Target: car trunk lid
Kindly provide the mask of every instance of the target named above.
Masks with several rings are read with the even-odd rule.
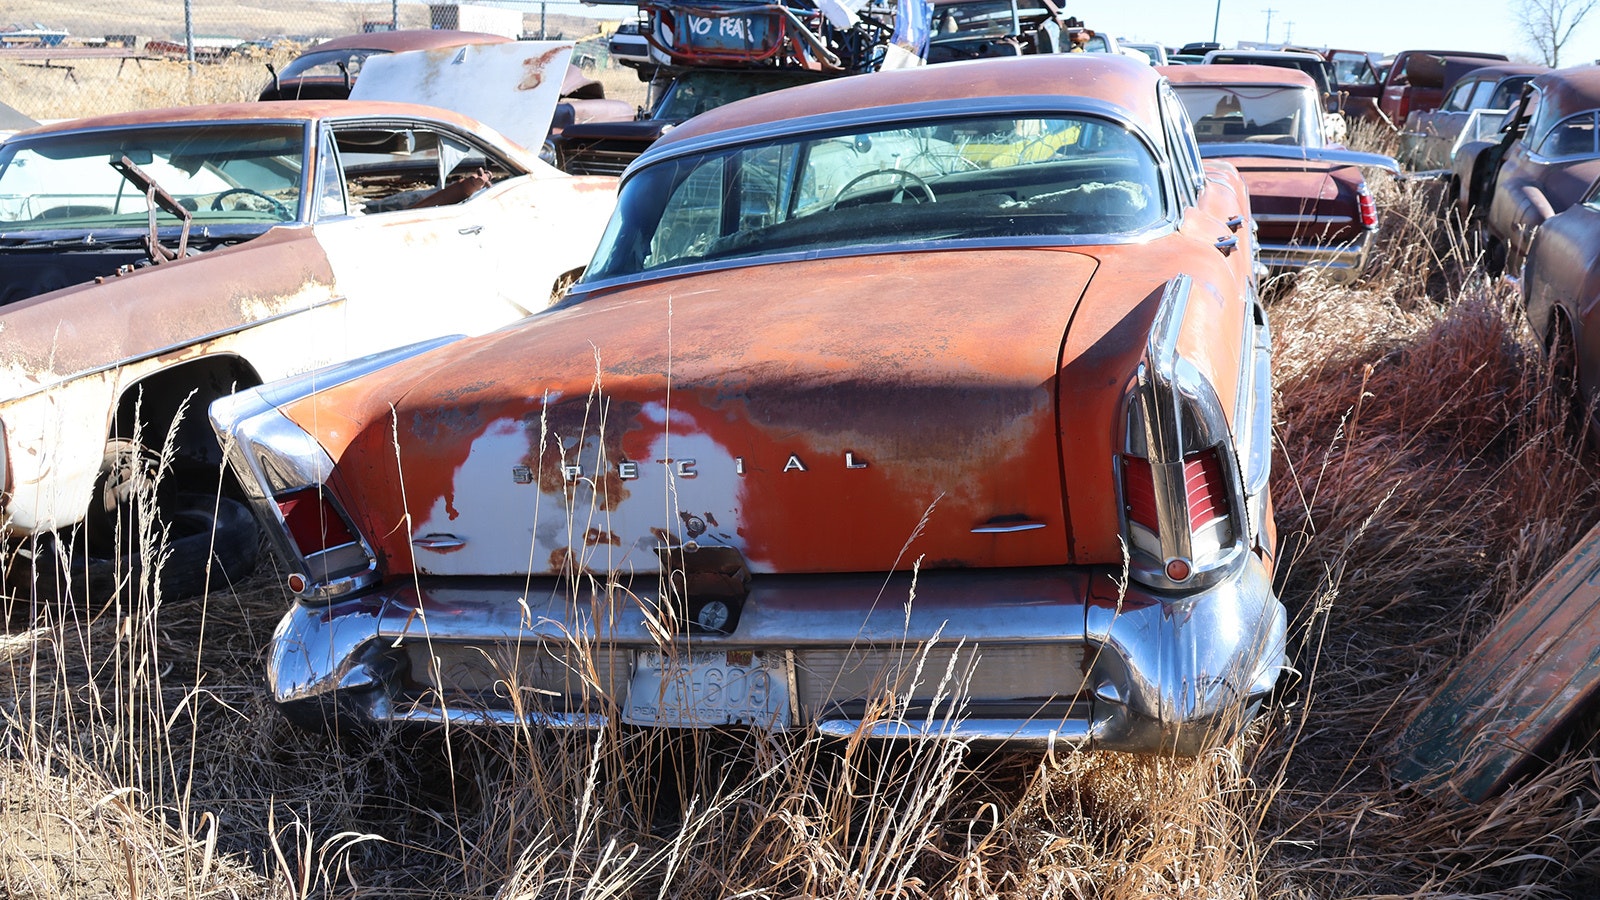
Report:
[[[925,566],[962,567],[1053,565],[1069,562],[1056,405],[1064,330],[1098,264],[1089,256],[1062,250],[897,253],[746,267],[620,289],[548,312],[531,324],[444,348],[428,360],[430,374],[361,383],[370,420],[355,423],[324,413],[314,397],[288,411],[333,450],[343,491],[389,570],[458,575],[656,570],[662,547],[728,548],[749,573],[875,571]],[[1103,379],[1090,390],[1121,392],[1123,382]],[[390,415],[385,393],[408,390]]]

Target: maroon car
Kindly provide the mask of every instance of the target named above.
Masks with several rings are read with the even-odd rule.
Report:
[[[1551,218],[1580,200],[1600,173],[1600,142],[1596,136],[1600,123],[1600,67],[1586,65],[1553,71],[1532,80],[1500,143],[1500,162],[1481,196],[1488,198],[1488,208],[1483,222],[1486,227],[1486,250],[1491,269],[1518,276],[1535,233]]]
[[[1260,230],[1260,262],[1280,273],[1311,267],[1320,268],[1338,281],[1353,281],[1363,269],[1373,234],[1378,224],[1376,207],[1361,166],[1378,166],[1393,171],[1396,163],[1389,157],[1347,150],[1326,141],[1327,118],[1320,107],[1315,82],[1301,71],[1285,68],[1248,65],[1199,65],[1162,68],[1192,120],[1204,157],[1225,159],[1239,170],[1248,188],[1252,212]]]
[[[1600,388],[1600,181],[1590,186],[1582,199],[1546,221],[1538,231],[1528,251],[1521,282],[1524,305],[1529,324],[1562,369],[1561,373],[1575,385],[1589,412],[1587,423],[1590,430],[1598,434],[1593,399]]]

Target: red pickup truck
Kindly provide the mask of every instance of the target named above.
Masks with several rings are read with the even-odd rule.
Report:
[[[1468,73],[1483,66],[1506,62],[1508,58],[1501,54],[1460,51],[1410,50],[1399,53],[1381,77],[1374,77],[1376,70],[1370,63],[1370,55],[1359,51],[1331,50],[1326,53],[1336,72],[1336,88],[1344,97],[1343,108],[1347,117],[1386,121],[1398,130],[1410,112],[1435,109],[1440,105],[1448,88]]]

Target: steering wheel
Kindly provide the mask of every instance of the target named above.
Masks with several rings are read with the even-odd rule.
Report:
[[[867,179],[883,175],[896,175],[900,177],[899,185],[891,198],[891,202],[900,203],[909,195],[907,180],[911,181],[926,194],[926,200],[930,203],[936,202],[936,198],[930,185],[925,179],[913,172],[897,168],[883,168],[862,173],[849,180],[837,193],[829,208],[834,210],[855,185]],[[916,203],[924,202],[919,198],[915,198]]]
[[[230,196],[241,194],[253,196],[265,201],[271,206],[273,212],[285,221],[294,218],[288,207],[278,200],[260,192],[246,187],[238,187],[225,190],[216,195],[210,205],[210,210],[219,211],[225,210],[222,204],[223,199]]]

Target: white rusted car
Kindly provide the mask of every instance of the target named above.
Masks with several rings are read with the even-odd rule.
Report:
[[[523,43],[387,56],[369,64],[354,100],[209,106],[125,113],[23,131],[0,147],[0,515],[13,563],[41,555],[106,557],[114,524],[149,453],[174,428],[176,457],[165,498],[167,519],[211,547],[211,516],[197,513],[178,495],[191,491],[216,494],[221,453],[203,415],[210,400],[235,390],[429,337],[487,331],[543,308],[588,263],[614,202],[615,179],[571,177],[541,162],[510,130],[543,139],[562,81],[540,73],[566,71],[568,45]],[[238,523],[249,534],[216,539],[225,567],[238,572],[253,561],[256,539],[245,507],[224,498],[218,524]],[[421,96],[423,86],[471,85],[449,109],[360,97]],[[15,587],[31,567],[14,565],[8,577]],[[495,116],[511,125],[502,132],[483,124]],[[188,564],[182,552],[168,574]],[[70,533],[71,540],[35,540]]]

